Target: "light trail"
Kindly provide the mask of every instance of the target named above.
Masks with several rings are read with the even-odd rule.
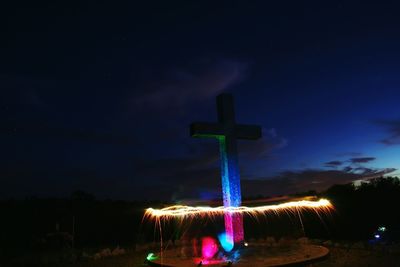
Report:
[[[225,207],[221,206],[217,207],[209,207],[201,206],[195,207],[180,205],[176,205],[160,209],[148,208],[145,213],[145,217],[150,217],[160,219],[163,217],[166,218],[179,217],[183,218],[187,217],[204,216],[210,216],[223,215],[226,213],[237,213],[253,215],[264,214],[271,212],[288,211],[286,212],[310,209],[317,212],[322,211],[329,211],[333,209],[333,206],[329,200],[325,199],[321,199],[317,201],[301,200],[284,203],[280,204],[251,207],[244,206],[234,207]]]

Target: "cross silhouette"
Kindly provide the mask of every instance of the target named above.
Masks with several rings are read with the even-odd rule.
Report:
[[[262,137],[261,127],[254,125],[248,125],[236,124],[233,100],[232,94],[221,94],[217,96],[217,105],[218,123],[198,122],[192,123],[190,127],[190,132],[192,137],[200,137],[215,138],[219,140],[220,147],[221,165],[222,189],[224,207],[237,207],[241,205],[241,198],[240,177],[238,163],[236,139],[256,140]],[[224,249],[231,250],[236,245],[241,245],[244,241],[243,219],[241,214],[237,213],[232,213],[226,212],[224,216],[227,247],[229,247]]]

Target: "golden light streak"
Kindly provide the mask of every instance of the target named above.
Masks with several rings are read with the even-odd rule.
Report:
[[[176,205],[168,207],[162,209],[158,209],[148,208],[145,213],[145,217],[152,217],[159,218],[163,217],[167,218],[174,217],[178,217],[209,216],[222,215],[226,212],[235,213],[241,213],[253,215],[261,214],[265,214],[269,212],[290,211],[296,211],[305,209],[309,209],[317,211],[328,211],[334,208],[328,199],[321,199],[317,201],[302,200],[273,205],[269,205],[254,207],[241,206],[239,207],[225,207],[221,206],[217,207],[209,207],[201,206],[195,207],[180,205]]]

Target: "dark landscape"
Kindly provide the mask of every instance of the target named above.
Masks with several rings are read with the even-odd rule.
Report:
[[[1,31],[0,40],[0,267],[103,266],[243,267],[314,266],[400,266],[400,154],[400,3],[393,1],[250,1],[238,0],[80,1],[6,1],[0,8]]]
[[[96,200],[94,196],[81,191],[73,192],[69,199],[47,199],[30,197],[24,200],[5,200],[1,201],[2,218],[0,226],[3,231],[1,238],[1,262],[6,266],[129,266],[133,264],[143,264],[149,249],[159,250],[158,236],[154,234],[154,224],[150,222],[142,222],[144,211],[149,206],[155,207],[167,204],[158,201],[148,202],[138,202],[103,200]],[[400,199],[400,183],[397,178],[387,177],[374,179],[357,187],[350,184],[333,186],[319,195],[331,199],[335,207],[335,211],[320,218],[314,214],[303,214],[303,230],[297,218],[289,215],[265,220],[256,220],[246,217],[249,227],[246,235],[248,242],[261,243],[268,242],[267,238],[273,238],[278,245],[283,242],[296,243],[299,238],[307,238],[303,241],[326,245],[331,249],[331,257],[315,266],[352,266],[365,262],[366,266],[396,266],[400,253],[400,240],[399,217],[392,215],[393,210],[385,206],[389,203],[398,203]],[[172,226],[164,237],[165,243],[180,239],[179,230]],[[118,247],[125,250],[121,255],[107,255],[96,259],[94,255],[107,249],[111,251]],[[379,239],[375,238],[378,227],[386,227],[386,233]],[[297,196],[310,194],[308,193],[295,195]]]

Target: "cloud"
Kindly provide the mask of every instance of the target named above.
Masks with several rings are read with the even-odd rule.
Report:
[[[148,177],[158,185],[153,188],[163,188],[163,194],[169,192],[170,199],[177,200],[186,198],[197,199],[207,196],[210,198],[221,198],[221,188],[219,158],[218,148],[215,144],[210,142],[208,145],[196,143],[192,148],[192,157],[172,158],[167,159],[151,160],[141,163],[138,162],[136,170],[139,176]],[[393,168],[380,169],[363,167],[358,164],[369,162],[376,158],[370,157],[362,157],[344,161],[337,161],[327,162],[328,165],[338,167],[347,162],[352,162],[357,163],[356,167],[345,166],[341,169],[330,170],[318,169],[305,169],[297,171],[286,171],[272,177],[257,177],[250,179],[246,179],[246,170],[241,175],[242,193],[244,197],[256,196],[257,195],[272,196],[304,192],[311,190],[322,191],[335,184],[340,184],[379,177],[397,170]],[[244,146],[245,150],[248,149],[248,155],[254,146]],[[272,147],[266,145],[266,154]],[[244,169],[246,169],[246,161],[240,161],[245,164]],[[246,151],[241,150],[241,154],[246,154]]]
[[[388,135],[388,136],[378,141],[381,143],[387,145],[399,145],[400,143],[400,120],[379,120],[374,122],[377,124],[382,127],[387,131]]]
[[[345,152],[343,153],[339,153],[334,156],[341,157],[359,157],[363,154],[359,152]]]
[[[257,195],[272,196],[296,193],[301,192],[306,192],[310,190],[314,190],[319,191],[324,190],[335,184],[342,184],[362,180],[367,180],[385,175],[395,171],[396,169],[392,168],[380,169],[372,169],[364,168],[356,171],[347,169],[341,170],[330,170],[308,169],[297,171],[289,171],[283,172],[274,177],[246,180],[242,180],[242,191],[244,196],[253,196]]]
[[[372,161],[376,159],[375,157],[355,157],[357,158],[353,158],[349,159],[350,162],[355,164],[362,163],[367,163]]]
[[[341,169],[346,172],[354,172],[360,170],[366,170],[367,168],[361,166],[360,164],[368,163],[375,160],[377,158],[373,157],[354,157],[344,161],[336,160],[335,160],[324,163],[324,167],[333,168],[339,168],[337,167],[342,166],[345,164],[349,166],[345,166]]]
[[[243,141],[239,140],[238,146],[240,153],[240,157],[243,157],[245,159],[249,159],[253,160],[258,159],[264,159],[270,156],[272,150],[277,149],[285,148],[288,144],[288,140],[285,138],[277,134],[275,128],[267,129],[263,128],[262,131],[263,136],[260,140]]]
[[[189,153],[181,157],[156,159],[134,159],[134,175],[138,177],[147,177],[147,180],[153,182],[157,188],[163,188],[165,194],[165,188],[169,188],[170,192],[170,197],[174,200],[185,198],[203,198],[206,196],[214,198],[221,198],[220,157],[219,148],[217,140],[205,140],[199,139],[194,142],[189,142],[186,146]],[[248,160],[252,160],[255,156],[254,155],[267,157],[272,150],[282,146],[282,138],[275,134],[270,135],[270,131],[266,131],[266,138],[255,141],[241,142],[239,148],[241,159],[242,167],[246,168]]]
[[[324,165],[327,167],[337,167],[343,164],[343,163],[342,161],[334,160],[335,161],[330,161],[325,163]]]
[[[349,166],[347,166],[342,169],[342,170],[346,172],[352,172],[353,168]]]
[[[191,156],[156,159],[134,159],[132,174],[128,177],[115,176],[111,173],[105,173],[92,170],[70,169],[60,169],[55,167],[51,170],[33,166],[0,166],[0,176],[4,181],[0,191],[7,197],[7,191],[20,192],[26,195],[33,193],[47,195],[51,192],[56,195],[69,195],[73,190],[82,189],[89,192],[94,192],[97,197],[102,198],[106,197],[132,199],[156,199],[178,201],[189,198],[201,200],[222,199],[218,146],[210,143],[210,145],[199,144]],[[393,168],[379,169],[347,166],[340,170],[305,169],[296,171],[286,171],[271,177],[258,177],[246,180],[246,175],[242,173],[242,196],[247,197],[260,195],[269,196],[283,195],[313,190],[322,191],[334,184],[339,184],[379,177],[397,170]]]
[[[195,70],[191,67],[187,69],[175,69],[166,73],[163,77],[153,77],[155,81],[150,82],[142,87],[141,94],[133,96],[133,104],[139,108],[149,108],[164,109],[173,106],[181,106],[189,103],[195,100],[199,100],[215,96],[243,79],[248,65],[245,63],[233,60],[219,60],[214,62],[206,64]]]

